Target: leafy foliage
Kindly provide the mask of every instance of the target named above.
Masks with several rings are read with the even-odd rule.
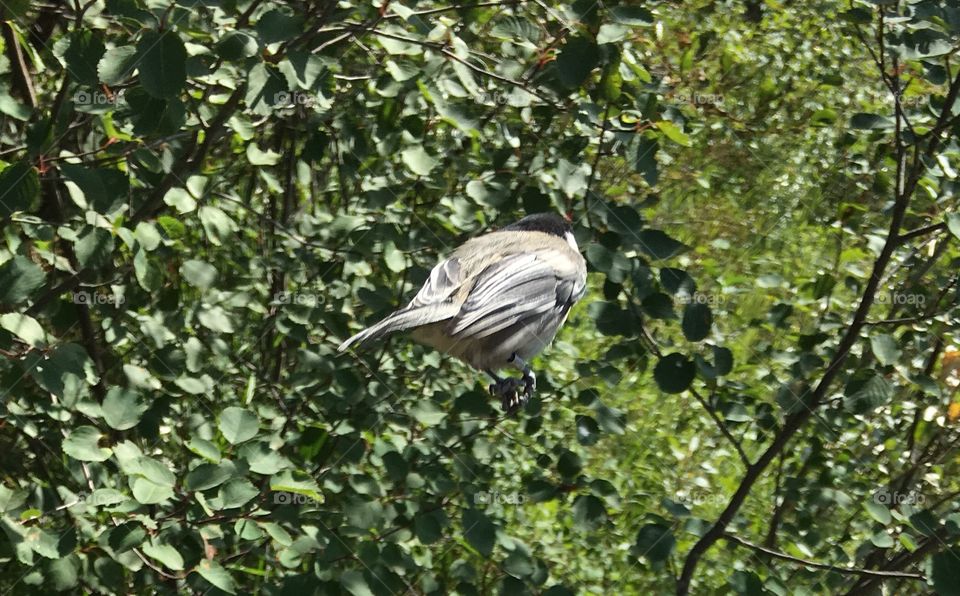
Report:
[[[761,2],[623,3],[309,3],[304,11],[276,1],[160,3],[97,0],[75,5],[13,3],[6,7],[0,80],[0,355],[0,445],[9,453],[0,482],[0,587],[17,593],[264,592],[382,593],[793,592],[956,590],[957,559],[958,275],[957,177],[960,78],[950,60],[960,29],[956,2],[817,2],[783,8]],[[567,213],[590,266],[590,294],[538,365],[538,394],[516,418],[498,413],[475,372],[410,342],[394,341],[367,354],[337,354],[337,343],[413,294],[441,253],[520,214],[548,210]]]

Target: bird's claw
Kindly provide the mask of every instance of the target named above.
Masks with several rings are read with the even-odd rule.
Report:
[[[507,413],[511,413],[523,407],[529,400],[533,394],[536,387],[536,379],[534,373],[527,371],[521,379],[509,377],[502,379],[490,385],[489,390],[490,394],[501,398],[501,406],[503,411]]]

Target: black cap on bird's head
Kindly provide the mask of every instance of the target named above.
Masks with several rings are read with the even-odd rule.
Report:
[[[572,232],[572,226],[568,221],[557,213],[548,212],[529,215],[514,223],[504,227],[500,231],[532,231],[541,232],[563,237]]]

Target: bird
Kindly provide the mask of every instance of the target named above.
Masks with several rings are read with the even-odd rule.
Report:
[[[466,241],[433,267],[426,281],[408,304],[341,343],[337,351],[342,352],[353,346],[360,348],[388,335],[403,331],[409,332],[413,340],[452,356],[489,375],[494,380],[487,388],[492,396],[499,397],[504,412],[514,412],[527,403],[536,389],[536,376],[528,363],[549,345],[567,318],[571,307],[583,297],[586,289],[587,269],[569,222],[557,213],[548,212],[531,214],[509,225]],[[506,368],[520,370],[522,377],[500,377],[497,372]]]

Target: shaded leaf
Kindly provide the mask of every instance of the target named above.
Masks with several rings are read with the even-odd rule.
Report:
[[[684,355],[677,353],[672,353],[660,359],[654,370],[654,378],[660,389],[666,393],[681,393],[689,387],[696,373],[696,365]]]
[[[187,55],[185,47],[179,36],[173,31],[158,32],[147,31],[137,45],[137,57],[141,85],[151,96],[162,99],[177,97],[182,91],[186,82],[186,65]]]

